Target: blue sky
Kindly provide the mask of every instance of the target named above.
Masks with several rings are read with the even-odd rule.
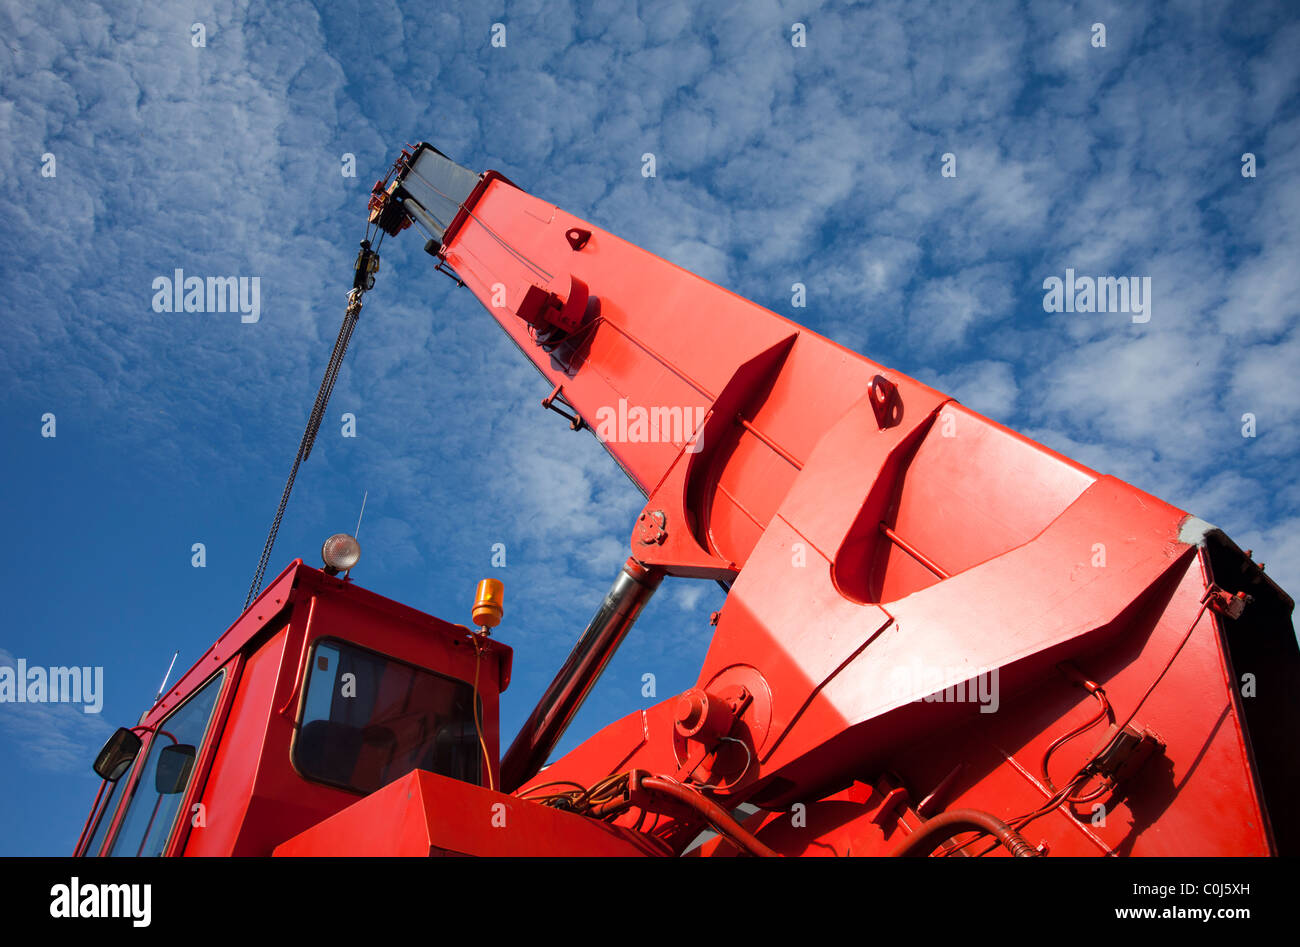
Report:
[[[1294,594],[1300,587],[1300,223],[1300,18],[1289,3],[875,4],[492,3],[52,4],[0,3],[0,331],[0,396],[7,595],[0,664],[104,666],[105,702],[98,716],[65,704],[0,704],[0,855],[70,852],[97,785],[89,761],[112,727],[138,719],[176,648],[186,668],[237,615],[340,319],[368,191],[404,143],[426,139],[473,170],[496,168],[533,193],[888,365],[947,391],[976,410],[1221,526]],[[463,622],[496,542],[507,544],[507,617],[498,635],[517,649],[504,726],[512,734],[590,616],[622,561],[640,497],[594,440],[538,407],[546,387],[465,290],[454,290],[410,234],[386,244],[376,291],[370,294],[314,453],[303,467],[269,571],[298,555],[314,563],[323,537],[352,527],[367,490],[359,583],[451,621]],[[642,674],[656,673],[659,700],[692,684],[722,592],[710,584],[670,580],[658,594],[570,731],[564,747],[642,705]],[[153,312],[153,280],[179,267],[189,274],[260,277],[261,315]],[[1043,280],[1078,274],[1151,277],[1151,321],[1139,324],[1123,313],[1045,313]],[[808,308],[791,309],[792,283],[806,284]],[[342,438],[342,413],[356,414],[357,438]],[[206,544],[206,568],[190,566],[194,542]],[[491,46],[492,23],[506,24],[506,47]],[[356,155],[357,177],[340,174],[343,154]],[[641,176],[644,153],[656,154],[657,176]],[[793,23],[806,25],[806,47],[791,45]],[[955,155],[957,177],[941,176],[943,154]],[[55,415],[57,437],[41,437],[44,414]],[[1255,155],[1256,177],[1242,177],[1242,154]]]

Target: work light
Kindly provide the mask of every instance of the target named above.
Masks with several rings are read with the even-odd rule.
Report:
[[[352,535],[340,533],[330,536],[323,544],[321,554],[325,567],[324,571],[330,575],[335,575],[341,572],[347,573],[359,562],[360,550],[358,541]]]

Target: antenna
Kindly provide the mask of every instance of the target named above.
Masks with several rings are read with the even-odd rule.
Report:
[[[174,653],[166,673],[161,683],[156,697],[154,703],[155,706],[161,698],[165,690],[166,685],[179,653],[179,648]]]
[[[354,529],[353,538],[355,539],[359,531],[359,528],[364,511],[365,506],[368,495],[368,489],[363,496],[363,500],[358,518],[356,529]]]

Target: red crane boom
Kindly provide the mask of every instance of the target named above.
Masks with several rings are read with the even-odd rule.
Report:
[[[672,774],[727,798],[777,809],[849,786],[866,810],[895,791],[887,772],[918,798],[897,796],[854,850],[877,850],[939,807],[959,802],[1011,818],[1051,804],[1057,792],[1039,761],[1055,739],[1094,715],[1099,691],[1114,710],[1097,730],[1051,755],[1057,781],[1091,768],[1073,795],[1119,807],[1099,828],[1068,799],[1032,829],[1064,852],[1263,853],[1292,833],[1289,810],[1298,783],[1284,746],[1297,721],[1294,705],[1251,714],[1264,687],[1293,693],[1297,664],[1289,600],[1218,530],[1120,480],[1099,474],[981,416],[948,397],[578,219],[493,173],[469,175],[430,146],[404,154],[394,174],[399,205],[431,230],[441,257],[552,385],[546,404],[566,406],[575,426],[591,427],[647,500],[631,534],[632,566],[650,573],[721,580],[732,585],[695,690],[609,727],[548,769],[545,777],[589,785],[620,767]],[[505,788],[527,781],[545,758],[529,725],[504,759]],[[1233,617],[1248,594],[1255,617]],[[539,744],[548,751],[558,735],[551,726]],[[1258,647],[1284,659],[1260,665]],[[555,712],[550,692],[535,716]]]

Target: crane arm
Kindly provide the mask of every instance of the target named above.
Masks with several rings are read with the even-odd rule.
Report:
[[[1024,792],[1027,768],[1012,752],[1067,731],[1066,711],[1079,696],[1069,661],[1085,662],[1122,716],[1075,775],[1118,783],[1154,754],[1191,768],[1208,752],[1224,762],[1183,788],[1162,818],[1169,826],[1192,825],[1205,811],[1232,808],[1235,824],[1260,827],[1247,846],[1258,851],[1300,834],[1295,819],[1267,803],[1293,797],[1300,775],[1288,761],[1287,736],[1300,721],[1294,700],[1263,713],[1229,688],[1234,662],[1248,661],[1278,695],[1300,687],[1300,659],[1290,621],[1292,601],[1219,530],[1124,482],[1102,475],[969,410],[944,394],[833,342],[526,193],[495,172],[472,173],[426,144],[405,152],[371,197],[372,220],[393,234],[415,220],[431,234],[427,248],[464,283],[547,380],[549,405],[593,432],[648,499],[632,530],[625,598],[608,599],[504,760],[507,791],[532,778],[661,575],[717,579],[731,587],[694,689],[608,727],[549,768],[545,777],[589,785],[630,767],[663,774],[716,796],[775,809],[875,774],[902,773],[945,790],[957,780],[986,807]],[[892,789],[881,825],[899,812]],[[951,693],[978,694],[979,700],[933,700]]]
[[[543,404],[569,415],[572,427],[589,428],[648,499],[631,539],[635,557],[672,575],[731,580],[738,573],[822,434],[869,392],[874,428],[891,444],[904,443],[947,400],[944,396],[521,190],[494,171],[476,176],[426,144],[404,153],[389,180],[377,184],[371,219],[396,229],[412,218],[433,234],[427,248],[457,275],[546,379],[551,392]]]

